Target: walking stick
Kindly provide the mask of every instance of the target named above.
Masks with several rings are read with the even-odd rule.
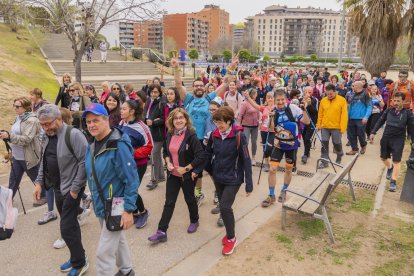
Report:
[[[273,116],[270,116],[269,122],[268,129],[266,137],[266,142],[264,143],[266,143],[264,148],[262,160],[260,169],[259,174],[258,181],[257,185],[259,185],[262,171],[265,157],[265,153],[267,148],[270,131],[270,128]]]

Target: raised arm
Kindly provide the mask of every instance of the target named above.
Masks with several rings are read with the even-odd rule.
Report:
[[[254,100],[250,98],[248,91],[247,90],[243,92],[243,95],[248,102],[257,110],[260,111],[260,105],[257,104]]]
[[[230,80],[230,76],[233,76],[233,74],[238,73],[234,70],[237,68],[237,64],[239,63],[238,54],[237,54],[233,57],[232,62],[226,69],[226,74],[224,78],[223,84],[221,86],[217,88],[216,92],[216,96],[220,97],[224,94],[228,87],[228,84]]]
[[[171,67],[173,68],[175,84],[179,92],[181,100],[183,100],[184,101],[186,97],[186,90],[182,83],[181,71],[179,67],[179,63],[177,59],[176,58],[172,58],[171,61]]]

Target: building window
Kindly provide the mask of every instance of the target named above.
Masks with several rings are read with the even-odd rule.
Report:
[[[273,21],[274,20],[270,19],[270,23],[273,23]]]
[[[270,35],[272,35],[272,31],[270,31]]]
[[[281,42],[279,42],[279,46],[281,46]]]
[[[266,45],[265,44],[264,40],[262,43],[262,46]]]
[[[274,42],[274,46],[276,46],[276,42]]]
[[[282,25],[280,25],[280,29],[282,29]]]
[[[279,52],[281,52],[281,48],[279,46]]]
[[[260,35],[258,35],[257,39],[260,40]]]
[[[270,29],[272,29],[273,25],[270,25]]]
[[[266,23],[266,19],[263,19],[263,23],[265,24]]]
[[[271,42],[269,42],[269,46],[272,46]]]

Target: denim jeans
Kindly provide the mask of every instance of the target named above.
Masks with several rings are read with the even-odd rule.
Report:
[[[39,168],[39,164],[35,166],[28,170],[26,165],[26,161],[24,160],[17,160],[13,157],[11,161],[12,163],[12,168],[10,173],[9,182],[9,187],[13,192],[13,199],[19,187],[22,177],[25,172],[31,180],[33,182],[35,181],[38,173]],[[45,191],[43,188],[41,196],[44,197],[45,195]]]

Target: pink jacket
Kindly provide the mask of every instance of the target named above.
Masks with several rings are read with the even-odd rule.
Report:
[[[246,99],[245,101],[243,101],[239,109],[237,120],[238,124],[241,126],[247,126],[254,127],[259,125],[259,120],[260,112],[253,107]]]

